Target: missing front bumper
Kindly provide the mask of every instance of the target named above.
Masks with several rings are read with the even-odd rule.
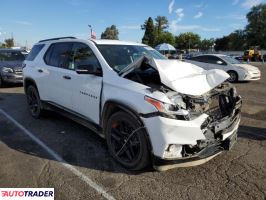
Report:
[[[235,130],[233,134],[225,140],[223,141],[216,142],[208,146],[202,150],[198,153],[190,157],[183,158],[179,159],[170,160],[164,159],[154,156],[153,159],[153,165],[156,170],[161,171],[169,170],[169,169],[181,167],[188,167],[200,165],[205,163],[221,153],[221,152],[225,150],[229,150],[233,147],[237,140],[237,130]]]

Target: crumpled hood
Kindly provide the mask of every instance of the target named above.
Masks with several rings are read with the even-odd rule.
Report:
[[[229,78],[229,75],[225,72],[221,70],[215,69],[207,71],[195,65],[188,63],[180,61],[174,60],[159,60],[151,59],[154,61],[150,64],[158,70],[160,76],[161,82],[170,88],[176,91],[184,94],[196,96],[201,95],[209,91],[217,86],[222,83]]]
[[[234,66],[240,67],[248,71],[258,71],[260,70],[256,67],[249,64],[244,64],[240,63],[242,64],[234,64]]]

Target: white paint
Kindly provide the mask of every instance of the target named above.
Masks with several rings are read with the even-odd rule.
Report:
[[[226,72],[218,69],[214,69],[206,71],[199,67],[195,65],[188,63],[180,61],[174,60],[159,60],[153,59],[154,63],[153,66],[158,70],[162,83],[174,90],[180,93],[191,95],[201,95],[209,91],[223,82],[230,77]]]
[[[114,200],[116,199],[105,191],[107,190],[104,189],[87,176],[71,165],[69,164],[61,157],[54,151],[50,148],[43,142],[32,133],[29,131],[13,118],[11,116],[1,109],[0,108],[0,113],[1,113],[9,120],[13,123],[20,129],[35,142],[38,144],[45,150],[56,160],[67,169],[70,171],[87,184],[94,189],[100,194],[104,197],[109,200]]]

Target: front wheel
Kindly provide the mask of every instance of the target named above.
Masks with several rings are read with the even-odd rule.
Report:
[[[236,72],[232,71],[228,71],[227,73],[228,73],[230,77],[229,77],[228,81],[230,82],[234,82],[238,81],[238,76]]]
[[[37,88],[31,85],[27,88],[26,92],[27,100],[29,109],[32,116],[32,117],[36,118],[40,118],[40,115],[41,117],[43,111],[41,106],[41,102]]]
[[[109,151],[112,156],[119,163],[126,168],[132,170],[140,170],[144,168],[148,165],[150,161],[149,156],[148,145],[147,140],[145,135],[146,133],[144,128],[139,122],[136,118],[129,114],[124,112],[117,112],[110,117],[107,123],[106,130],[106,138]]]

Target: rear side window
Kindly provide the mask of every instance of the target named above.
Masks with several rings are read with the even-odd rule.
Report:
[[[72,50],[73,43],[67,42],[69,43],[55,43],[51,45],[45,55],[44,60],[46,64],[51,66],[63,68],[69,68],[69,67],[72,63],[73,58],[73,54],[74,54]]]
[[[220,61],[224,64],[222,65],[226,64],[223,60],[218,57],[214,56],[206,56],[206,63],[215,64],[219,64],[216,62]]]
[[[44,46],[44,44],[37,44],[39,45],[34,45],[31,51],[26,58],[26,60],[31,61],[33,61],[42,49]]]
[[[192,57],[188,59],[191,60],[192,60],[200,62],[206,62],[205,56],[198,56],[196,57]]]
[[[19,51],[2,51],[4,52],[0,52],[0,61],[23,61],[25,60],[25,56]]]

